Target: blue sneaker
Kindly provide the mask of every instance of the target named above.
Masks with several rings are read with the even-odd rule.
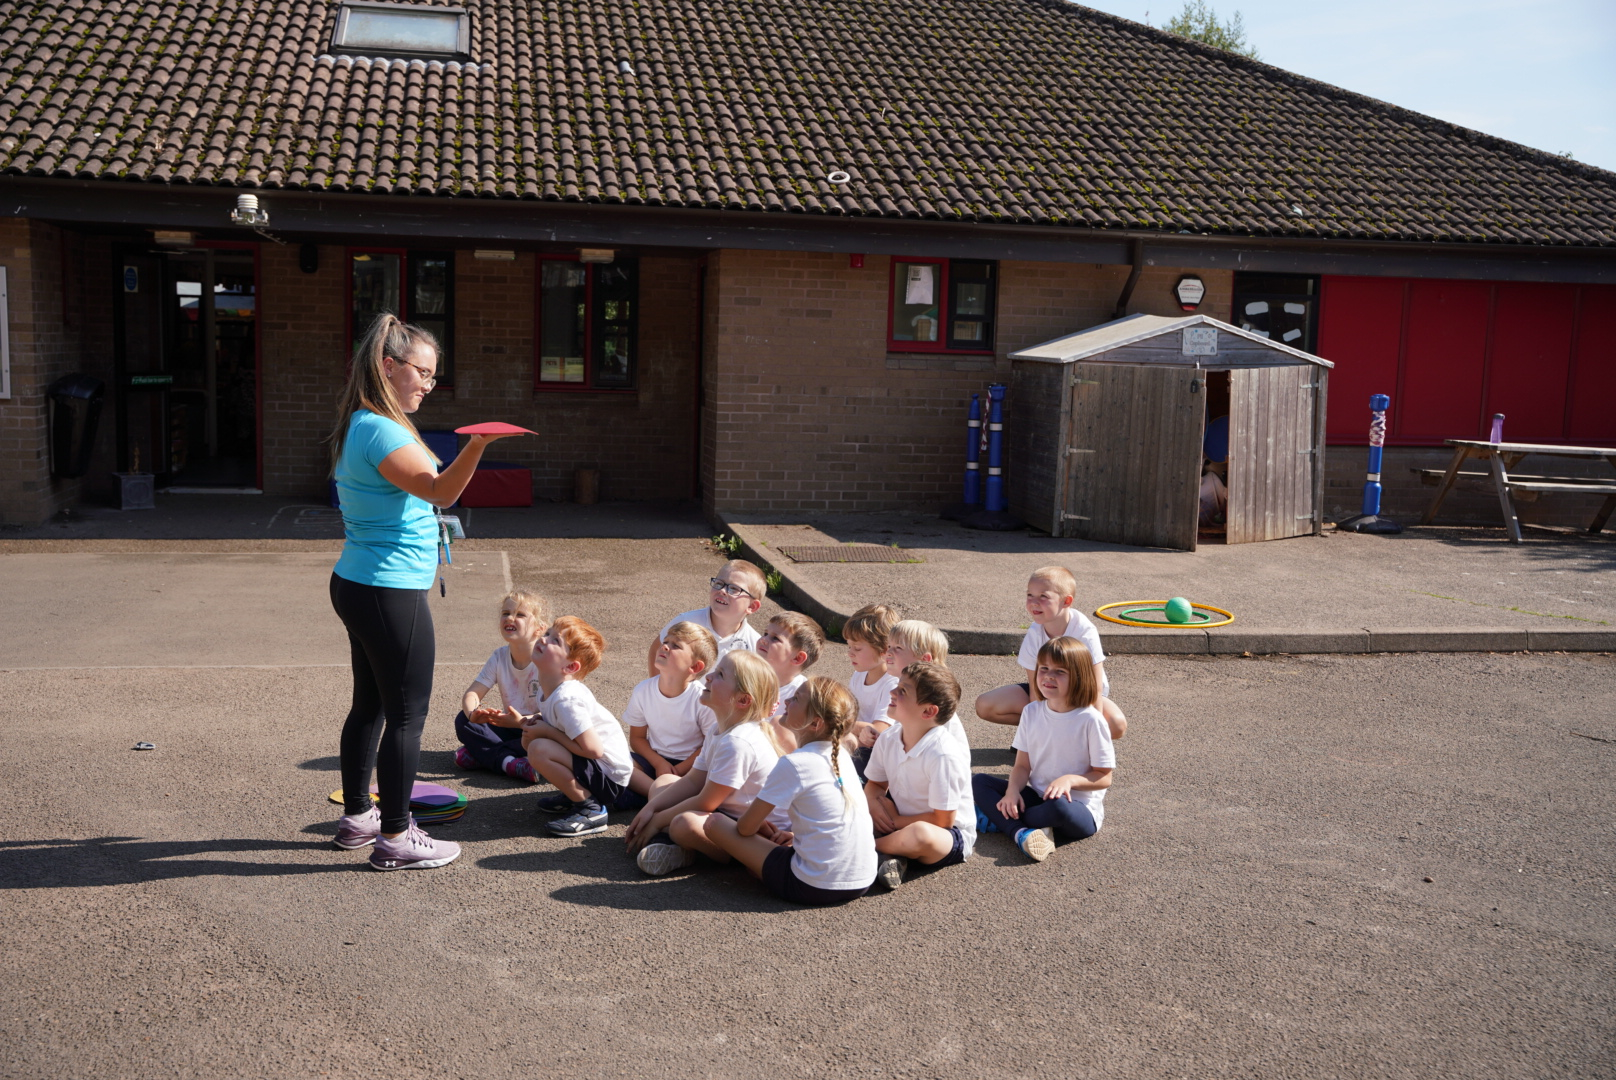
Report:
[[[978,834],[995,833],[999,831],[997,827],[987,816],[982,810],[976,809],[976,828]]]
[[[608,827],[608,814],[605,808],[597,802],[573,804],[575,813],[546,823],[545,828],[554,835],[562,837],[577,837],[604,832]]]
[[[1032,828],[1022,828],[1015,833],[1015,843],[1032,860],[1041,862],[1048,858],[1055,850],[1053,830],[1049,828],[1038,829]]]

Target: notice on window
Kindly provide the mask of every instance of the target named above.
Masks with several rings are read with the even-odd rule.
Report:
[[[929,265],[912,265],[907,268],[905,304],[933,304],[935,299],[934,267]]]

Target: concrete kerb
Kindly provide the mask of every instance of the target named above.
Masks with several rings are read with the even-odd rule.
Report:
[[[1306,629],[1135,630],[1101,623],[1101,636],[1108,653],[1139,655],[1346,654],[1410,652],[1517,652],[1532,651],[1599,652],[1616,651],[1616,630],[1592,630],[1501,628],[1347,628],[1325,631]],[[851,615],[815,594],[791,573],[790,559],[778,559],[753,529],[714,515],[714,525],[740,540],[740,555],[781,576],[780,592],[794,607],[818,621],[833,637]],[[1023,630],[941,627],[949,638],[952,652],[969,655],[1016,655],[1023,636]]]

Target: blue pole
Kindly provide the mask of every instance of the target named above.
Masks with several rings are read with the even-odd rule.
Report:
[[[966,507],[974,507],[981,502],[981,481],[979,460],[981,447],[980,432],[982,424],[980,393],[972,393],[969,407],[968,420],[967,447],[964,483],[963,500]]]
[[[1373,394],[1369,403],[1372,414],[1367,478],[1363,493],[1361,515],[1368,517],[1379,515],[1382,492],[1381,474],[1383,446],[1386,432],[1386,415],[1390,402],[1389,396],[1384,394]]]
[[[988,389],[990,399],[988,461],[989,468],[985,486],[985,508],[988,513],[1001,513],[1007,510],[1007,506],[1002,473],[1003,423],[1003,401],[1006,388],[1004,384],[990,384]]]

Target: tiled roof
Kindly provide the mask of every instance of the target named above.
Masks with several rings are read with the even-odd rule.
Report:
[[[911,218],[1218,234],[1597,246],[1616,245],[1616,175],[1521,147],[1054,0],[469,0],[472,60],[466,64],[336,57],[326,52],[337,5],[321,0],[57,0],[0,4],[0,172],[32,176]]]

